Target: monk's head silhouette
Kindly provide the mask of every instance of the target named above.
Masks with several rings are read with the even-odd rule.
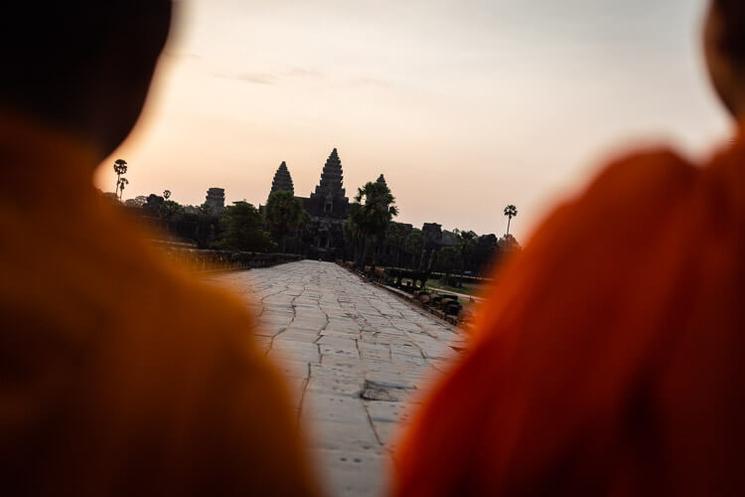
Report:
[[[705,22],[704,37],[704,45],[706,58],[711,78],[717,92],[728,110],[739,119],[745,118],[745,2],[741,0],[712,0],[710,10]]]
[[[140,115],[158,59],[168,36],[171,16],[171,0],[66,0],[57,2],[16,2],[4,18],[0,32],[2,78],[0,78],[0,110],[4,114],[14,114],[29,117],[45,125],[77,136],[95,150],[102,158],[110,153],[126,138]]]

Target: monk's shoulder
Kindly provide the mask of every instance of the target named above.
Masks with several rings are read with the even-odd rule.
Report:
[[[620,156],[610,161],[590,183],[582,198],[591,201],[598,201],[611,204],[620,201],[626,206],[631,202],[673,194],[690,186],[698,174],[699,169],[680,154],[669,148],[657,148],[638,151]]]
[[[688,203],[701,177],[701,169],[672,150],[659,148],[631,153],[609,162],[577,197],[557,208],[552,225],[562,233],[557,236],[572,243],[595,245],[615,245],[619,248],[629,245],[639,246],[638,241],[649,242],[669,224],[670,220],[681,207]]]
[[[526,247],[528,253],[532,247],[540,247],[542,252],[556,252],[557,247],[565,246],[569,250],[576,250],[580,246],[592,245],[604,240],[609,244],[617,239],[632,236],[642,236],[657,228],[656,223],[663,222],[664,216],[658,215],[667,211],[680,199],[684,199],[696,180],[699,169],[670,149],[654,149],[623,155],[609,162],[588,184],[581,193],[557,206],[538,228]]]
[[[587,278],[586,288],[593,288],[596,275],[611,267],[617,268],[625,264],[633,264],[633,257],[647,250],[678,224],[674,221],[681,206],[688,203],[700,175],[700,170],[676,153],[668,149],[654,149],[625,155],[609,162],[581,193],[557,206],[538,227],[527,242],[523,251],[503,268],[499,268],[495,279],[502,281],[510,281],[510,285],[496,285],[494,290],[504,302],[509,300],[505,294],[526,298],[535,295],[535,288],[547,289],[566,281],[580,281],[580,274]]]
[[[250,302],[245,298],[240,297],[228,289],[219,286],[213,282],[196,280],[187,273],[187,282],[184,286],[181,298],[182,302],[177,303],[177,305],[187,305],[195,311],[196,317],[207,323],[212,323],[212,327],[221,327],[223,333],[239,335],[254,334],[256,330],[256,324],[253,313],[250,309]]]
[[[252,338],[256,331],[256,323],[247,298],[239,297],[231,291],[210,280],[204,275],[196,274],[184,268],[166,262],[160,264],[159,282],[155,284],[162,287],[162,291],[170,296],[164,300],[165,305],[159,312],[158,319],[172,320],[176,318],[182,327],[198,339],[212,339],[217,335],[223,340],[244,340],[248,337]]]
[[[229,356],[241,356],[252,362],[262,362],[255,356],[258,348],[255,342],[256,324],[247,299],[235,295],[227,289],[211,283],[207,274],[198,272],[181,263],[177,257],[152,244],[148,230],[114,212],[103,219],[101,230],[109,234],[105,237],[98,237],[87,246],[87,252],[81,255],[92,268],[86,281],[72,280],[71,285],[82,287],[91,295],[90,302],[100,313],[104,334],[112,334],[127,342],[160,340],[160,345],[151,346],[154,361],[159,359],[154,356],[169,357],[175,361],[188,361],[191,356],[197,355],[206,360],[222,361]]]
[[[236,328],[243,330],[253,328],[253,319],[246,303],[228,290],[211,283],[206,273],[197,271],[181,261],[180,256],[152,242],[161,236],[149,227],[112,209],[100,221],[101,229],[109,236],[99,237],[89,245],[89,250],[96,255],[88,259],[99,268],[102,278],[114,282],[109,293],[128,302],[128,311],[135,308],[155,324],[165,320],[186,328],[193,334],[229,334]]]

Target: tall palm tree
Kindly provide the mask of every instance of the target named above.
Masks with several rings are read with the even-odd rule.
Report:
[[[116,186],[115,193],[120,189],[120,179],[122,175],[126,174],[128,168],[126,160],[121,159],[117,159],[114,163],[113,168],[117,176]]]
[[[121,200],[123,196],[123,191],[125,188],[125,186],[129,183],[127,179],[123,177],[119,179],[118,185],[119,195],[119,199]]]
[[[424,238],[421,230],[415,227],[407,236],[404,244],[405,250],[410,257],[410,269],[419,269],[422,261],[424,244]]]
[[[460,256],[458,248],[453,246],[449,246],[437,251],[434,264],[437,270],[444,273],[443,282],[444,284],[450,286],[451,284],[451,275],[460,263]]]
[[[292,192],[280,190],[275,192],[270,195],[264,210],[266,224],[270,231],[275,237],[279,243],[282,252],[286,254],[287,246],[287,240],[289,236],[297,231],[306,220],[306,214],[300,202],[294,196]]]
[[[381,182],[369,182],[359,189],[350,210],[349,220],[356,228],[362,237],[362,251],[357,263],[358,267],[364,267],[368,247],[373,238],[379,238],[383,236],[389,223],[398,213],[398,209],[395,205],[395,199],[387,185]]]
[[[512,218],[517,216],[518,215],[518,211],[515,205],[510,204],[505,207],[504,211],[504,215],[508,217],[508,221],[507,230],[506,234],[509,235],[510,226],[511,220]]]
[[[343,231],[346,243],[348,243],[352,252],[352,257],[356,265],[358,264],[361,244],[363,243],[364,236],[362,233],[357,221],[359,221],[359,215],[358,211],[361,206],[356,203],[349,204],[348,216],[343,225]]]
[[[462,286],[463,279],[467,264],[471,256],[471,253],[476,242],[477,235],[474,231],[466,230],[460,230],[456,229],[455,232],[458,238],[458,242],[457,247],[459,251],[461,259],[460,274],[460,285]]]
[[[395,267],[399,267],[400,263],[401,255],[404,249],[404,243],[408,234],[411,229],[399,223],[391,222],[387,228],[384,236],[384,240],[387,247],[393,250],[394,254],[394,259],[387,262]]]

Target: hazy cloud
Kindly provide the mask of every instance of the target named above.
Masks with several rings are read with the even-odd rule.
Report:
[[[311,69],[302,67],[293,67],[286,72],[283,76],[292,77],[319,78],[323,77],[323,74],[319,71],[315,69]]]
[[[196,53],[186,52],[181,52],[177,50],[165,49],[162,53],[163,56],[168,57],[179,58],[184,59],[199,60],[203,58]]]
[[[148,135],[131,143],[127,157],[133,164],[131,194],[146,194],[167,185],[188,202],[201,202],[208,185],[226,186],[229,198],[263,202],[279,160],[289,161],[297,189],[306,192],[317,183],[319,169],[333,144],[340,147],[349,189],[385,173],[401,206],[401,221],[417,224],[434,220],[448,227],[468,227],[484,233],[505,229],[501,209],[509,202],[521,208],[515,232],[522,239],[555,197],[579,187],[613,147],[646,137],[676,144],[689,154],[701,154],[730,128],[713,96],[700,55],[699,40],[704,0],[362,0],[351,2],[343,0],[184,0],[175,38],[169,45],[161,81],[164,96]],[[108,167],[101,175],[101,185],[114,184]],[[225,80],[259,86],[224,85]]]
[[[301,67],[292,67],[286,70],[275,72],[246,72],[234,74],[216,74],[217,77],[236,80],[252,84],[269,85],[278,84],[280,81],[295,78],[319,78],[323,77],[322,73],[314,69],[310,69]]]
[[[358,77],[350,79],[347,86],[354,88],[355,87],[367,87],[388,88],[392,87],[393,83],[385,79],[368,76],[366,77]]]
[[[232,79],[249,83],[265,85],[272,85],[276,83],[278,79],[276,75],[264,73],[243,73],[232,76]],[[231,78],[229,75],[225,77]]]

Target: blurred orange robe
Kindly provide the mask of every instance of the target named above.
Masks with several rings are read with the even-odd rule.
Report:
[[[283,382],[252,339],[252,319],[242,302],[197,282],[185,272],[163,261],[145,240],[145,236],[91,186],[96,160],[86,147],[70,138],[17,119],[0,123],[0,159],[2,166],[0,205],[0,433],[0,495],[108,496],[199,495],[314,496],[316,488],[300,447],[295,414],[288,401]]]
[[[735,143],[712,158],[705,166],[695,167],[669,150],[633,156],[609,166],[578,199],[559,208],[540,228],[521,254],[500,273],[477,322],[473,343],[448,376],[441,381],[417,415],[397,454],[396,497],[539,496],[605,495],[610,496],[706,496],[745,495],[745,137],[741,136]]]

